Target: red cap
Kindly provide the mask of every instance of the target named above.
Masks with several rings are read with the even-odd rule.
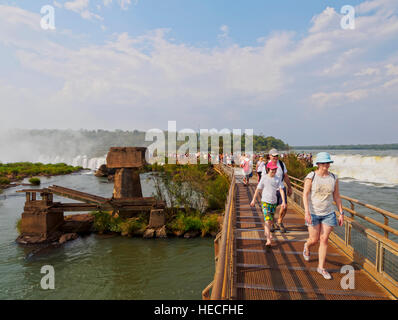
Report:
[[[273,169],[277,169],[279,167],[271,161],[267,164],[267,168],[271,170]]]

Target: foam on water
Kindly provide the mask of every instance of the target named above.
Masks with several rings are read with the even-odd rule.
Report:
[[[335,173],[344,180],[347,179],[352,179],[361,183],[365,183],[381,187],[392,187],[398,185],[398,157],[392,156],[374,156],[354,155],[341,154],[337,155],[331,155],[334,162],[331,166],[330,170]]]

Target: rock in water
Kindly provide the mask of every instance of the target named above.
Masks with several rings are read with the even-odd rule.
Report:
[[[76,215],[71,215],[65,216],[65,221],[62,227],[61,226],[61,231],[64,233],[69,233],[88,234],[92,232],[93,232],[94,216],[90,214],[74,214]]]
[[[110,177],[114,175],[116,171],[116,169],[109,168],[105,165],[107,164],[102,164],[95,173],[95,176],[100,177]]]
[[[156,237],[159,238],[167,238],[166,227],[164,226],[156,230]]]
[[[189,231],[184,234],[184,238],[193,238],[199,236],[200,232],[198,231]]]
[[[146,239],[153,238],[155,233],[155,229],[149,229],[145,230],[145,231],[143,235],[143,239],[144,238]]]
[[[58,242],[61,244],[62,244],[68,241],[73,240],[78,238],[78,235],[75,233],[66,233],[68,234],[63,234],[60,238]]]

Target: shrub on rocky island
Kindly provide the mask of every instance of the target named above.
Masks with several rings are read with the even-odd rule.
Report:
[[[35,185],[37,186],[41,184],[41,182],[39,178],[30,178],[29,181],[29,183],[33,184],[31,185]]]

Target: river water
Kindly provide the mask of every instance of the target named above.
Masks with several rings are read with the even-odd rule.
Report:
[[[15,225],[23,210],[26,195],[15,192],[18,188],[9,188],[0,195],[0,299],[158,299],[162,300],[173,299],[201,299],[201,291],[212,281],[214,274],[214,250],[212,238],[180,239],[182,238],[157,239],[127,238],[118,236],[92,235],[69,242],[58,248],[49,248],[32,255],[33,247],[25,248],[14,243],[18,235]],[[87,170],[80,173],[41,179],[43,187],[55,184],[110,198],[114,185],[103,178],[97,178]],[[55,290],[41,290],[40,282],[44,274],[39,273],[44,265],[53,265],[55,272]],[[143,196],[151,196],[153,191],[146,175],[141,175]],[[69,202],[64,198],[54,197],[55,201]]]
[[[22,248],[14,242],[18,235],[14,225],[22,212],[25,199],[24,194],[16,194],[16,187],[5,191],[0,196],[0,299],[189,299],[200,299],[202,290],[211,282],[214,274],[214,255],[213,238],[181,239],[158,239],[146,240],[135,238],[112,237],[93,235],[70,242],[60,248],[42,251],[37,254],[31,255],[32,248]],[[330,152],[334,161],[331,170],[339,176],[341,194],[398,214],[398,150],[377,151],[373,150],[322,150]],[[42,179],[42,187],[55,184],[110,198],[114,184],[94,176],[89,170],[81,173]],[[78,156],[70,160],[59,157],[48,159],[39,159],[43,162],[57,162],[61,161],[94,169],[104,162],[106,158],[92,158],[84,156]],[[52,265],[55,269],[55,290],[42,290],[40,286],[41,275],[40,270],[43,265]],[[142,175],[143,196],[151,196],[153,191],[151,182],[146,175]],[[369,210],[356,206],[356,210],[383,223],[383,217]],[[398,230],[398,221],[391,221],[390,225]],[[314,155],[321,150],[296,150],[310,152]],[[55,197],[55,201],[67,202],[67,199]],[[392,240],[398,241],[397,237],[391,236]]]

